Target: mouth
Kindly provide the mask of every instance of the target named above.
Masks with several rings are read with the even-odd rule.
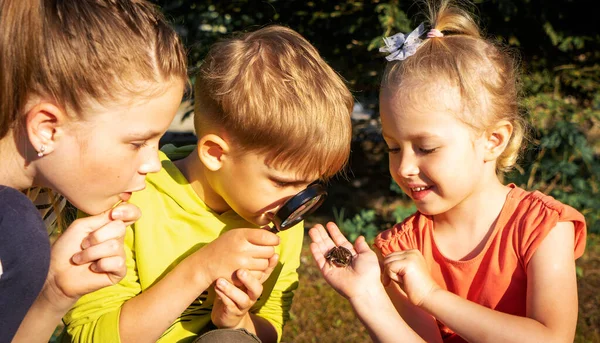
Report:
[[[418,201],[422,200],[423,199],[430,193],[433,186],[419,186],[413,187],[415,186],[407,188],[410,190],[410,195],[413,200]]]
[[[409,189],[413,192],[418,192],[426,190],[431,188],[431,186],[421,186],[419,187],[414,187]]]

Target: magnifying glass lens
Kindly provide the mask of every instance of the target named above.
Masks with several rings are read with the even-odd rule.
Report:
[[[273,219],[274,228],[270,230],[274,233],[285,230],[300,222],[304,216],[310,214],[320,206],[324,200],[327,193],[324,186],[319,183],[314,183],[291,198],[278,210]]]
[[[281,226],[286,227],[289,223],[302,220],[303,215],[307,213],[312,210],[314,206],[318,204],[322,197],[322,195],[318,195],[308,201],[302,205],[292,213],[281,223]]]

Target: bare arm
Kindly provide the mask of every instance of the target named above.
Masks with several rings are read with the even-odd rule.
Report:
[[[122,307],[119,322],[119,332],[122,342],[155,342],[194,300],[212,284],[219,277],[230,279],[232,275],[240,266],[251,271],[264,271],[269,265],[269,260],[274,254],[273,246],[279,244],[279,238],[275,235],[264,230],[248,229],[236,229],[227,232],[182,261],[162,279],[143,292],[127,301]]]
[[[468,341],[485,342],[573,342],[577,317],[577,293],[574,254],[574,233],[573,224],[560,222],[553,228],[534,254],[527,268],[528,281],[527,288],[527,317],[514,316],[492,310],[462,298],[445,290],[436,289],[423,301],[422,307]]]

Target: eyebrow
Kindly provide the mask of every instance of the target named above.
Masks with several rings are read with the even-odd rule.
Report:
[[[442,137],[438,135],[425,132],[421,132],[423,133],[409,134],[408,138],[411,139],[423,139],[436,138],[440,138]],[[382,132],[382,136],[385,138],[394,138],[384,132]]]
[[[130,139],[146,139],[162,135],[162,133],[157,131],[149,130],[150,131],[132,133],[127,136]]]

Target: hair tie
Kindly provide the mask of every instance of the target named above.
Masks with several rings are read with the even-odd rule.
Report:
[[[444,36],[444,34],[440,31],[436,29],[431,29],[427,34],[427,38],[440,38]]]

